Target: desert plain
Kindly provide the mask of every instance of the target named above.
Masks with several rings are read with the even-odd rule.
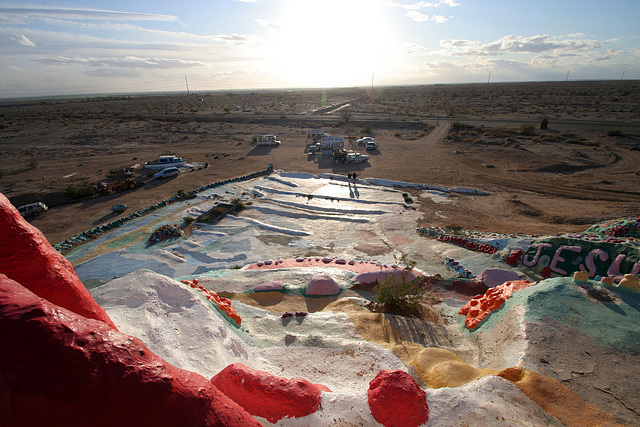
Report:
[[[356,174],[362,178],[376,178],[446,187],[473,187],[489,194],[462,198],[450,207],[425,200],[418,205],[423,214],[422,225],[508,233],[538,234],[580,231],[601,220],[638,215],[640,195],[640,81],[572,81],[359,88],[258,91],[75,97],[51,99],[6,100],[0,104],[0,155],[0,190],[16,206],[43,200],[50,208],[46,214],[29,219],[54,245],[75,234],[116,218],[109,208],[116,203],[124,203],[133,211],[201,185],[262,170],[270,164],[276,169],[313,173]],[[380,148],[367,152],[370,162],[353,164],[335,163],[327,157],[308,155],[308,129],[320,129],[333,136],[345,136],[345,149],[366,153],[355,139],[372,135]],[[75,200],[63,196],[66,189],[109,180],[110,172],[130,168],[134,178],[147,184],[131,191]],[[170,179],[153,180],[144,163],[169,152],[203,166]],[[283,143],[277,147],[255,145],[256,135],[276,134]],[[548,119],[548,129],[539,129],[542,119]]]
[[[346,180],[336,176],[356,172],[359,178],[422,184],[400,188],[419,203],[406,203],[405,209],[418,209],[418,226],[513,234],[579,233],[598,221],[637,216],[640,199],[640,81],[601,81],[591,82],[506,83],[358,89],[267,91],[221,93],[134,95],[7,101],[0,104],[0,151],[5,160],[0,166],[0,190],[16,206],[42,200],[50,211],[28,219],[53,244],[119,217],[110,208],[117,203],[129,205],[125,215],[203,185],[260,171],[273,164],[272,187],[285,186],[287,195],[316,173],[346,190]],[[633,375],[635,356],[595,346],[547,319],[533,324],[526,357],[572,387],[580,397],[630,424],[637,419]],[[259,321],[270,320],[265,339],[275,340],[289,332],[280,312],[308,309],[311,328],[316,315],[325,333],[330,316],[309,306],[313,299],[278,295],[279,304],[259,299],[265,294],[251,293],[233,297],[255,337]],[[329,156],[309,155],[308,129],[320,128],[333,136],[344,136],[347,150],[366,152],[355,140],[365,135],[375,137],[379,149],[368,151],[370,162],[353,164],[331,162]],[[71,199],[69,190],[116,178],[116,172],[126,168],[145,186],[107,195]],[[172,178],[154,181],[143,163],[169,153],[184,157],[195,166]],[[252,286],[246,278],[298,277],[286,270],[271,273],[243,268],[231,276],[202,278],[202,283],[218,290],[234,285],[243,289]],[[78,260],[97,243],[93,241],[80,251],[68,253],[80,277],[100,273],[126,259],[131,262],[136,256],[125,253],[110,264],[108,256],[84,263]],[[634,294],[616,291],[616,305],[595,304],[602,312],[579,308],[580,318],[596,313],[597,322],[617,314],[611,307],[622,307],[635,316]],[[498,350],[511,341],[503,325],[521,325],[503,312],[504,321],[491,321],[476,338],[500,336]],[[429,390],[435,425],[446,425],[449,407],[438,404],[437,391]],[[297,249],[262,238],[260,253],[288,249],[286,254],[268,252],[269,257],[285,257]],[[476,358],[496,350],[492,344],[478,351],[455,347],[456,351],[483,368]],[[455,203],[424,196],[426,186],[453,189],[448,195]],[[283,143],[279,146],[258,146],[254,139],[261,134],[276,134]],[[302,375],[320,381],[300,365],[287,362],[286,376]],[[285,335],[285,347],[275,345],[268,354],[293,354]],[[459,315],[450,316],[450,334],[458,336]],[[140,326],[140,320],[119,319],[121,328]],[[550,312],[564,312],[548,301],[539,305]],[[96,294],[130,278],[94,288]],[[206,357],[217,353],[212,346],[197,354]],[[573,293],[575,285],[566,286],[556,296]],[[193,238],[184,254],[197,252]],[[537,415],[536,421],[548,425],[550,417]],[[247,301],[252,299],[261,311],[259,317]],[[431,273],[445,271],[439,260]],[[369,378],[361,377],[357,389],[363,389]],[[358,186],[366,202],[367,186]],[[540,129],[541,120],[548,119],[548,129]],[[159,325],[153,320],[148,329],[155,332]],[[366,229],[354,229],[355,236],[366,234]],[[618,324],[607,331],[627,330]],[[233,187],[251,191],[248,184]],[[533,313],[537,304],[526,302]],[[493,397],[484,390],[477,395]],[[397,241],[399,247],[411,239]],[[397,321],[401,316],[385,315]]]

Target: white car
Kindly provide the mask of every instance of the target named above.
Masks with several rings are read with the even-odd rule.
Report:
[[[346,164],[347,163],[351,163],[366,162],[370,159],[368,155],[363,155],[359,153],[348,153],[345,159]]]
[[[374,142],[374,138],[372,137],[364,137],[357,140],[357,143],[361,145],[365,145],[370,142]]]
[[[25,218],[38,215],[48,210],[48,207],[44,203],[40,202],[34,203],[18,207],[17,209],[21,216]]]
[[[180,172],[179,168],[175,167],[169,167],[171,168],[166,168],[154,174],[153,177],[155,179],[163,179],[163,178],[176,176],[181,173]]]

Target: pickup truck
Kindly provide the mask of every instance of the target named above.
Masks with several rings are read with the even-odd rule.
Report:
[[[363,155],[359,153],[350,153],[346,155],[345,162],[347,163],[351,163],[366,162],[370,159],[368,155]]]
[[[367,142],[365,147],[367,151],[368,150],[373,150],[378,148],[378,143],[374,141],[370,141],[368,142]]]

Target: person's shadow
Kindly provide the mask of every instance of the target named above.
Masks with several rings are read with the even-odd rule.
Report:
[[[349,183],[349,187],[350,197],[353,198],[359,198],[359,192],[354,182],[353,188],[350,181]]]

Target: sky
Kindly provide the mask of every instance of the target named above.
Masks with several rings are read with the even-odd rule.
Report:
[[[488,82],[640,79],[640,2],[636,0],[537,0],[429,0],[187,0],[182,2],[162,0],[109,1],[71,0],[0,2],[0,98],[36,97],[87,94],[118,94],[175,91],[188,91],[352,87]]]

